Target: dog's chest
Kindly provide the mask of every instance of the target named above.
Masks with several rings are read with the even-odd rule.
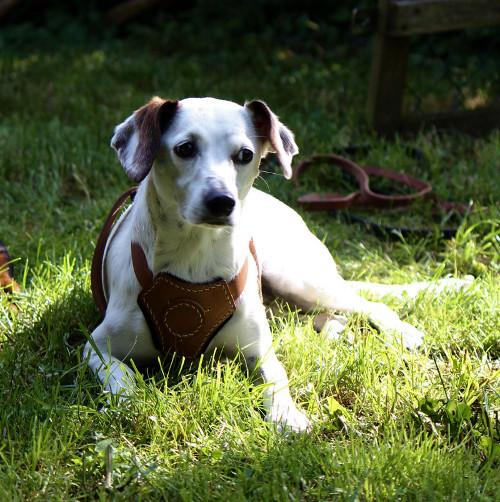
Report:
[[[163,272],[171,274],[186,281],[196,283],[208,282],[218,278],[228,279],[234,276],[243,263],[239,263],[234,253],[231,243],[215,242],[209,237],[200,235],[196,238],[188,233],[185,237],[178,237],[159,235],[157,239],[153,254],[151,266],[155,274]]]
[[[146,257],[140,244],[133,242],[131,248],[133,268],[137,279],[142,288],[138,298],[138,303],[150,328],[157,349],[164,353],[175,351],[189,358],[199,357],[208,342],[236,310],[235,302],[245,289],[248,273],[248,256],[240,272],[229,283],[222,279],[210,283],[196,284],[184,281],[165,273],[154,275],[147,263]],[[249,244],[249,249],[257,265],[257,258],[252,240]]]

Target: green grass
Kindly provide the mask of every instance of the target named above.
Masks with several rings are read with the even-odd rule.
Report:
[[[42,29],[28,24],[2,27],[0,65],[0,238],[8,244],[22,288],[16,316],[3,298],[0,302],[0,498],[7,500],[371,500],[497,500],[500,496],[500,300],[499,131],[482,138],[430,130],[391,143],[378,139],[364,121],[370,53],[369,40],[353,40],[327,18],[302,15],[294,9],[261,29],[244,29],[244,22],[219,16],[208,25],[196,11],[135,25],[116,34],[79,20]],[[204,94],[239,101],[261,97],[295,133],[303,158],[314,153],[328,153],[350,144],[370,145],[370,152],[352,157],[357,161],[405,171],[432,183],[437,197],[473,203],[478,210],[463,220],[456,238],[445,242],[437,236],[399,241],[378,239],[358,225],[346,225],[339,216],[303,213],[310,227],[327,244],[346,278],[398,283],[470,274],[475,277],[472,288],[456,295],[421,296],[409,302],[384,298],[402,317],[427,333],[424,350],[412,354],[391,343],[360,317],[348,321],[353,338],[328,341],[313,331],[311,321],[286,310],[271,320],[278,356],[289,374],[292,395],[315,424],[310,435],[280,434],[262,420],[262,386],[255,386],[236,364],[213,361],[188,367],[178,358],[139,373],[137,391],[125,407],[110,405],[81,359],[84,340],[101,320],[90,293],[90,263],[96,238],[112,202],[130,183],[108,145],[114,127],[154,94],[174,98]],[[264,174],[257,185],[296,207],[297,195],[326,184],[334,191],[335,177],[320,169],[299,189],[279,175]],[[407,144],[424,152],[425,166],[407,156]],[[418,208],[409,223],[428,224],[426,207]],[[393,224],[404,224],[408,215],[390,213]],[[378,212],[369,217],[385,222],[388,213]]]

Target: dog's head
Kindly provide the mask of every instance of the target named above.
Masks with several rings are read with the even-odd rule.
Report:
[[[148,175],[152,177],[161,203],[165,205],[176,205],[181,218],[188,223],[220,226],[231,225],[236,222],[244,199],[258,174],[261,159],[270,152],[277,153],[286,179],[291,177],[291,160],[298,151],[293,135],[278,119],[265,103],[258,101],[247,102],[243,107],[231,102],[207,98],[192,98],[180,101],[175,101],[153,98],[150,103],[141,108],[116,128],[111,144],[116,150],[121,163],[133,181],[141,183]]]

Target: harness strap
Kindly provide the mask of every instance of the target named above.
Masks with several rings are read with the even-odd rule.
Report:
[[[118,199],[113,206],[105,222],[97,241],[93,257],[91,268],[91,287],[95,303],[103,316],[105,314],[107,306],[107,301],[104,293],[102,275],[102,270],[104,254],[107,242],[113,226],[119,214],[125,203],[137,190],[139,186],[135,186],[125,191]]]
[[[131,246],[132,263],[136,277],[143,290],[152,287],[155,278],[147,263],[143,248],[137,243],[132,241]],[[248,257],[244,263],[240,271],[230,282],[226,283],[232,298],[235,302],[243,291],[246,284],[248,273]],[[258,268],[259,266],[252,238],[249,247]],[[259,275],[259,290],[260,288],[260,273]],[[191,285],[196,287],[196,284]]]

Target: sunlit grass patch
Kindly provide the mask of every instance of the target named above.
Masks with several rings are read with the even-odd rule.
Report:
[[[88,27],[80,18],[63,23],[52,17],[49,26],[2,26],[0,66],[0,238],[8,245],[22,291],[15,299],[19,310],[13,312],[5,295],[0,295],[0,498],[7,500],[362,500],[499,500],[500,388],[500,281],[498,131],[481,138],[451,132],[426,131],[390,142],[376,137],[363,121],[371,46],[342,35],[330,17],[312,20],[308,14],[246,19],[260,27],[252,31],[237,19],[209,21],[194,10],[109,32]],[[277,355],[290,377],[290,391],[299,408],[314,422],[310,435],[282,434],[264,420],[262,404],[263,387],[237,363],[214,358],[190,365],[177,356],[152,368],[136,368],[137,386],[126,404],[110,401],[82,359],[83,343],[101,319],[91,297],[89,271],[95,242],[106,215],[118,195],[131,184],[108,145],[115,126],[155,94],[168,98],[210,95],[238,102],[262,98],[295,133],[301,152],[297,162],[311,154],[342,152],[357,162],[405,172],[432,183],[434,196],[475,206],[460,222],[456,236],[446,241],[437,234],[399,239],[377,238],[361,224],[348,225],[340,215],[301,212],[311,229],[330,249],[344,278],[394,284],[470,275],[472,285],[459,293],[420,294],[414,299],[382,299],[402,317],[426,333],[424,347],[412,353],[374,328],[363,315],[349,318],[346,332],[334,340],[314,331],[312,320],[284,304],[270,321]],[[283,178],[270,156],[265,162],[258,187],[297,208],[297,196],[312,190],[338,191],[354,189],[326,167],[317,170],[298,188]],[[424,200],[411,212],[388,212],[363,208],[363,217],[384,223],[417,227],[448,224],[446,219],[431,220]],[[422,153],[423,163],[408,154],[414,147]],[[345,146],[368,147],[346,154]]]

